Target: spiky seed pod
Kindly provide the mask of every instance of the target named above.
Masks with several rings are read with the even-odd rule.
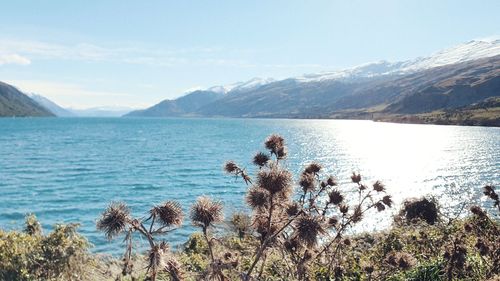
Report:
[[[300,211],[300,207],[298,203],[294,202],[295,203],[289,204],[287,205],[286,210],[287,215],[290,217],[296,216],[299,212]]]
[[[349,238],[345,238],[343,242],[345,244],[343,245],[350,246],[351,246],[351,240]]]
[[[285,159],[286,158],[288,154],[288,150],[286,146],[281,147],[276,153],[277,157],[277,158],[281,160],[281,159]]]
[[[349,206],[345,204],[341,204],[340,206],[339,204],[339,211],[343,214],[345,215],[345,213],[346,215],[349,209]]]
[[[390,195],[387,195],[382,198],[382,202],[388,207],[390,208],[391,207],[393,202]]]
[[[267,237],[267,235],[270,235],[274,233],[277,229],[276,224],[271,224],[271,228],[269,233],[268,228],[268,218],[267,214],[263,213],[264,214],[258,214],[254,215],[252,224],[254,228],[261,236],[262,237]]]
[[[321,188],[326,188],[328,186],[327,182],[323,181],[322,180],[320,184]]]
[[[265,147],[269,150],[274,154],[277,155],[277,152],[285,145],[284,143],[284,139],[280,136],[276,134],[273,134],[268,137],[265,142]]]
[[[295,225],[297,234],[297,238],[306,245],[306,246],[310,248],[314,247],[317,243],[319,235],[324,233],[325,231],[319,219],[309,216],[304,215],[299,217],[295,222]]]
[[[358,173],[357,175],[354,171],[353,174],[352,173],[351,178],[352,182],[357,183],[359,184],[361,181],[361,175]]]
[[[310,192],[315,190],[316,189],[315,182],[316,180],[313,174],[307,173],[303,173],[299,181],[299,184],[304,192]]]
[[[382,192],[385,191],[385,187],[380,181],[376,181],[373,185],[373,189],[378,192]]]
[[[336,205],[338,205],[342,203],[344,199],[344,196],[337,190],[332,190],[328,195],[329,199],[329,203]]]
[[[470,223],[466,223],[464,226],[464,230],[467,232],[472,232],[473,228],[471,224]]]
[[[305,168],[304,173],[314,174],[318,174],[321,170],[322,168],[320,164],[316,163],[311,163]]]
[[[184,280],[184,274],[182,270],[181,264],[173,257],[170,257],[165,263],[165,270],[170,276],[172,281],[180,281]]]
[[[359,184],[359,186],[358,187],[360,191],[366,190],[367,188],[367,186],[363,184]]]
[[[474,205],[476,206],[472,206],[470,209],[473,214],[481,217],[484,217],[485,215],[484,211],[478,206]]]
[[[327,184],[330,186],[337,186],[337,182],[333,176],[330,176],[327,180]]]
[[[269,192],[266,190],[256,187],[251,187],[248,191],[246,197],[246,201],[249,206],[253,209],[259,209],[264,208],[267,206],[269,198]]]
[[[268,155],[264,153],[260,152],[254,156],[253,161],[254,164],[260,167],[264,166],[270,159]]]
[[[241,170],[238,165],[234,162],[233,161],[229,161],[225,163],[224,169],[225,171],[230,174],[235,174],[237,172]]]
[[[275,167],[271,169],[261,170],[258,174],[258,186],[268,191],[272,194],[280,193],[281,192],[286,191],[291,188],[292,175],[289,171]]]
[[[285,241],[284,244],[285,249],[290,252],[294,253],[300,248],[300,244],[296,238],[292,238],[290,239]]]
[[[215,223],[221,222],[223,219],[222,206],[220,202],[214,201],[207,197],[202,196],[198,198],[197,202],[191,207],[191,212],[190,216],[193,224],[201,227],[206,228],[212,224]]]
[[[97,223],[97,229],[104,232],[107,238],[111,239],[125,230],[126,226],[130,219],[130,212],[127,206],[123,203],[118,202],[116,203],[111,203],[108,207],[102,214],[100,218]]]
[[[332,217],[328,219],[328,224],[332,227],[337,227],[339,222],[339,218],[335,216]]]
[[[359,204],[354,210],[353,215],[352,213],[351,221],[354,223],[356,223],[362,220],[362,212],[361,207]]]
[[[381,202],[377,202],[376,205],[377,210],[380,212],[385,210],[385,205]]]
[[[162,204],[154,207],[150,210],[150,214],[159,220],[160,223],[164,226],[182,225],[183,215],[182,209],[179,203],[174,201],[167,201]]]

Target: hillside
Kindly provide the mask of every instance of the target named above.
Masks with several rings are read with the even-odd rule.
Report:
[[[500,40],[478,41],[473,40],[428,56],[400,62],[381,61],[343,70],[306,75],[277,81],[270,79],[253,79],[247,82],[212,87],[207,90],[194,92],[175,100],[166,100],[148,109],[134,112],[127,116],[154,116],[159,117],[180,116],[285,118],[332,118],[377,119],[441,111],[453,110],[476,103],[488,98],[500,95]],[[187,104],[182,102],[189,99]],[[216,90],[220,95],[215,95]]]
[[[32,94],[28,94],[28,96],[40,105],[51,112],[55,115],[59,117],[75,117],[76,115],[68,110],[60,106],[54,102],[43,96],[37,94],[31,93]]]
[[[196,115],[197,110],[201,107],[210,103],[222,97],[224,93],[212,91],[202,91],[198,90],[188,94],[175,100],[165,100],[154,106],[144,110],[139,110],[131,112],[125,115],[127,117],[170,117],[192,115]]]
[[[0,82],[0,117],[41,117],[54,116],[54,114],[40,105],[29,97],[14,87],[6,83]]]

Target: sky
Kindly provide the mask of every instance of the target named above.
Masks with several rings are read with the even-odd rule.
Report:
[[[103,106],[144,108],[165,99],[176,98],[191,90],[249,80],[255,77],[280,79],[311,73],[341,69],[379,60],[399,61],[426,55],[471,40],[500,35],[500,0],[453,1],[417,0],[355,0],[337,1],[265,0],[197,1],[57,0],[5,1],[0,4],[0,81],[7,82],[25,91],[43,95],[65,107],[84,108]]]

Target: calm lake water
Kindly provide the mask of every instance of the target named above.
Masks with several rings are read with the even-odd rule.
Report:
[[[398,204],[405,198],[429,194],[436,196],[449,215],[457,213],[464,203],[468,205],[475,203],[491,208],[492,204],[481,196],[481,188],[486,184],[500,184],[500,128],[494,128],[377,123],[369,121],[319,120],[195,119],[56,118],[55,118],[0,119],[0,229],[21,229],[25,213],[35,212],[46,229],[58,222],[77,222],[81,224],[80,231],[95,245],[94,252],[118,253],[120,240],[110,243],[95,228],[95,221],[110,201],[123,201],[129,204],[134,214],[144,216],[152,205],[167,200],[179,200],[186,211],[199,195],[207,194],[222,201],[227,213],[244,208],[245,184],[223,173],[222,166],[226,160],[234,160],[253,171],[251,160],[254,153],[262,149],[264,140],[270,133],[278,133],[286,138],[290,154],[286,164],[296,173],[313,160],[323,164],[326,172],[338,178],[345,193],[354,190],[349,177],[353,171],[360,172],[367,184],[381,179]],[[384,216],[369,215],[358,228],[365,231],[389,226],[391,220],[388,213]],[[168,239],[174,244],[183,242],[193,229],[186,220],[185,226],[171,234]]]

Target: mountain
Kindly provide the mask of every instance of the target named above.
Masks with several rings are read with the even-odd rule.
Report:
[[[63,108],[52,101],[40,95],[32,93],[29,93],[28,96],[40,105],[51,112],[55,115],[59,117],[75,117],[76,115],[68,110]]]
[[[0,82],[0,117],[42,117],[55,116],[50,111],[41,106],[36,102],[13,86],[2,82]]]
[[[116,107],[104,106],[102,107],[98,107],[83,109],[74,109],[72,108],[68,109],[70,112],[79,117],[120,117],[130,112],[135,109],[124,107]]]
[[[210,103],[222,97],[225,93],[218,91],[198,90],[174,100],[165,100],[145,110],[141,110],[133,111],[125,115],[127,117],[171,117],[191,115],[196,115],[196,111],[201,107]]]
[[[304,75],[276,81],[271,79],[254,79],[225,86],[215,86],[203,91],[197,91],[175,100],[166,100],[148,109],[131,113],[129,116],[159,116],[256,117],[307,118],[348,118],[377,119],[440,111],[457,110],[491,97],[500,96],[500,40],[474,40],[427,56],[400,62],[379,61],[343,70]],[[187,109],[179,107],[179,102],[188,96],[191,105],[198,99],[203,99]],[[207,93],[218,93],[221,95],[207,98]]]

